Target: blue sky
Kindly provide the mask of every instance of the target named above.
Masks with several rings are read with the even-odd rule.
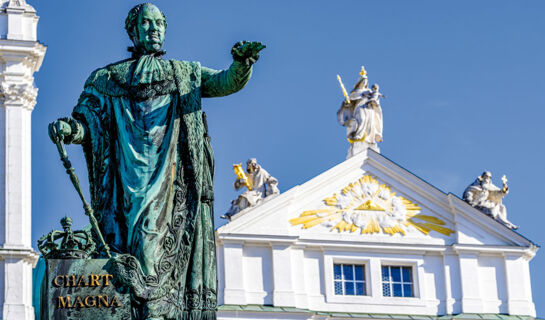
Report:
[[[380,146],[383,154],[440,189],[458,195],[484,170],[491,170],[496,185],[506,173],[511,191],[504,200],[510,221],[520,226],[519,232],[539,244],[545,244],[544,211],[539,200],[543,199],[545,119],[545,40],[545,1],[283,1],[154,1],[165,12],[168,22],[165,46],[168,58],[199,61],[210,68],[227,68],[231,61],[230,48],[238,40],[259,40],[267,45],[249,83],[241,92],[228,97],[204,100],[217,162],[215,179],[216,215],[221,215],[237,195],[231,186],[234,179],[232,164],[254,157],[278,180],[281,192],[302,183],[344,160],[348,146],[342,128],[336,122],[336,112],[343,97],[335,76],[340,73],[348,89],[357,80],[360,66],[365,64],[371,83],[378,82],[387,98],[382,103],[384,118],[384,141]],[[39,13],[38,38],[49,47],[42,68],[35,76],[39,93],[32,124],[33,172],[33,244],[42,235],[59,226],[58,220],[65,215],[73,216],[76,228],[87,224],[81,205],[63,169],[54,146],[47,137],[47,124],[59,117],[69,115],[89,74],[95,69],[127,57],[126,47],[131,44],[123,28],[127,11],[138,1],[79,1],[67,0],[45,1],[29,0]],[[545,282],[545,255],[540,250],[531,263],[534,299],[539,316],[545,313],[545,290],[538,285]],[[68,146],[68,153],[87,191],[85,166],[80,146]],[[225,223],[216,218],[217,225]]]

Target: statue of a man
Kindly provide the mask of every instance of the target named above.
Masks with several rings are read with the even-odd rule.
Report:
[[[472,206],[486,214],[491,216],[495,219],[500,221],[508,227],[514,229],[519,228],[512,224],[507,218],[506,208],[502,201],[503,197],[507,194],[509,190],[505,179],[501,189],[493,184],[491,178],[491,174],[489,171],[485,171],[470,185],[465,190],[463,196],[463,200],[470,204]]]
[[[98,69],[89,76],[71,118],[62,118],[50,124],[49,133],[52,140],[62,139],[66,143],[81,144],[86,158],[90,183],[91,201],[106,241],[115,255],[112,261],[117,279],[131,288],[133,296],[134,319],[215,319],[217,288],[213,217],[213,179],[214,161],[205,119],[201,106],[201,98],[225,96],[241,90],[251,77],[252,67],[264,46],[258,42],[239,42],[232,48],[233,62],[227,70],[219,71],[203,67],[199,63],[162,59],[162,48],[167,24],[164,14],[154,5],[145,2],[131,9],[125,22],[126,31],[134,44],[131,58]]]
[[[362,72],[362,76],[355,85],[349,96],[349,102],[345,99],[337,113],[337,117],[339,124],[345,126],[347,131],[347,138],[350,143],[350,147],[347,157],[348,158],[368,148],[378,151],[377,143],[382,141],[382,136],[383,122],[382,111],[379,98],[384,97],[379,91],[379,87],[376,83],[371,89],[368,86],[368,79],[365,73]]]
[[[234,183],[235,190],[239,190],[245,186],[250,186],[250,188],[243,193],[235,200],[231,201],[231,206],[227,213],[222,218],[230,219],[235,214],[249,207],[255,206],[263,201],[266,197],[279,194],[280,192],[277,186],[278,184],[278,180],[272,176],[258,164],[256,158],[252,158],[247,161],[247,166],[246,173],[247,179],[237,179]]]

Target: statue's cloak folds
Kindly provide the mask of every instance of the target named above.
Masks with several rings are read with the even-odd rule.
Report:
[[[202,67],[199,63],[163,59],[148,55],[134,59],[125,60],[97,70],[91,74],[72,116],[84,124],[85,139],[82,143],[88,167],[92,205],[107,243],[118,256],[113,260],[118,279],[132,289],[135,300],[134,310],[136,318],[195,319],[215,319],[217,288],[213,217],[213,181],[214,159],[201,106],[201,97],[214,97],[228,95],[241,89],[250,78],[251,68],[235,61],[228,70],[217,71]]]

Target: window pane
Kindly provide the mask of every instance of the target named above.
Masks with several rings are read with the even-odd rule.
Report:
[[[358,280],[363,281],[364,279],[364,266],[358,265],[356,265],[355,268],[355,279]]]
[[[357,282],[356,285],[356,295],[363,295],[367,294],[365,292],[365,287],[363,282]]]
[[[390,285],[389,283],[384,283],[382,284],[383,290],[383,296],[387,297],[390,296],[391,296]]]
[[[400,267],[396,267],[392,266],[390,268],[391,271],[392,281],[397,282],[401,282],[401,274]]]
[[[389,281],[389,267],[387,266],[383,266],[382,269],[382,280],[385,281]]]
[[[393,296],[398,297],[402,297],[402,285],[400,284],[394,283],[393,286]]]
[[[336,281],[335,280],[334,285],[335,294],[340,295],[344,294],[343,293],[342,282],[338,281]]]
[[[352,280],[354,279],[353,270],[353,265],[343,265],[343,268],[344,280]]]
[[[412,282],[411,267],[402,267],[403,278],[403,282],[407,283],[408,282]]]
[[[341,266],[342,265],[336,264],[334,266],[334,279],[336,280],[340,280],[342,279]]]
[[[345,287],[345,295],[354,295],[354,283],[352,282],[346,282],[344,283]]]
[[[404,284],[403,287],[403,296],[406,297],[412,297],[414,296],[412,290],[412,285],[410,284]]]

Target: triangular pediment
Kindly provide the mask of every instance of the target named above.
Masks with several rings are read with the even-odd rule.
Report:
[[[378,153],[368,150],[345,161],[301,185],[295,187],[257,206],[246,210],[234,216],[231,222],[218,229],[217,235],[269,237],[306,240],[315,242],[324,241],[342,241],[356,243],[380,243],[446,245],[462,244],[496,246],[532,246],[531,242],[512,230],[473,208],[452,194],[444,193]]]

